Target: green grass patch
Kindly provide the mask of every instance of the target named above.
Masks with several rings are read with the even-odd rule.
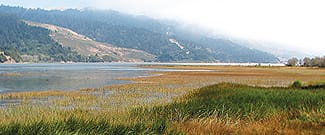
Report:
[[[295,80],[297,81],[294,81],[292,85],[291,86],[291,87],[296,88],[301,88],[303,86],[303,82],[299,80]]]
[[[307,90],[300,88],[272,88],[254,87],[243,85],[227,83],[222,83],[201,88],[188,95],[183,99],[163,106],[145,107],[136,108],[126,114],[126,118],[125,122],[111,124],[107,119],[103,118],[99,115],[94,117],[92,113],[87,113],[86,117],[76,117],[66,116],[68,118],[63,118],[56,120],[41,120],[37,121],[13,122],[0,125],[0,133],[5,135],[10,134],[67,134],[182,134],[174,127],[175,122],[180,123],[195,119],[216,118],[222,121],[233,120],[238,120],[247,122],[267,119],[276,114],[280,114],[287,121],[296,121],[316,124],[321,125],[325,122],[325,89],[319,88],[320,89]],[[121,116],[116,116],[116,119],[121,119]],[[76,116],[77,112],[71,115]]]
[[[148,109],[138,109],[134,111],[135,113],[140,112],[143,114],[151,114],[150,117],[157,118],[165,118],[174,121],[174,120],[181,121],[187,120],[193,118],[202,118],[214,116],[220,118],[244,119],[251,120],[259,120],[273,115],[277,113],[284,112],[294,119],[298,119],[304,116],[303,114],[311,112],[317,112],[324,116],[325,112],[325,89],[307,90],[287,88],[271,88],[253,87],[242,85],[223,83],[221,84],[213,85],[201,88],[198,91],[187,97],[185,101],[170,104],[165,106],[155,107]],[[317,119],[317,121],[324,121],[324,117]]]
[[[65,120],[61,121],[57,121],[47,122],[41,121],[33,123],[26,124],[16,123],[12,123],[5,125],[0,125],[0,135],[41,135],[72,134],[98,134],[117,135],[132,134],[136,135],[141,134],[164,134],[167,129],[167,125],[166,121],[162,120],[158,120],[153,123],[148,124],[139,122],[134,124],[128,125],[127,126],[122,124],[118,125],[113,125],[103,120],[88,119],[88,120],[79,119],[79,118],[70,117]]]

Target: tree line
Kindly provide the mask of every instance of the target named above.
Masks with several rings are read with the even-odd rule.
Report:
[[[306,57],[302,59],[294,58],[289,59],[286,65],[289,66],[295,66],[310,67],[320,67],[324,68],[325,66],[325,56],[321,57],[316,57],[312,58]]]

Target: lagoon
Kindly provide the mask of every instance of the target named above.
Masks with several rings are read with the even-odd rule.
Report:
[[[4,64],[0,65],[0,93],[12,92],[31,91],[58,90],[75,90],[83,88],[96,88],[114,84],[119,84],[128,83],[128,81],[122,80],[118,80],[118,78],[127,78],[134,77],[147,76],[151,75],[149,71],[158,71],[162,69],[152,69],[144,68],[140,67],[133,63],[84,63],[62,64],[57,63],[55,64]]]
[[[42,64],[36,63],[34,64],[0,64],[0,93],[14,92],[33,91],[62,90],[76,90],[86,88],[98,88],[110,85],[130,83],[130,81],[122,80],[118,78],[132,78],[139,77],[152,76],[151,72],[171,72],[175,71],[180,72],[186,72],[190,71],[201,72],[208,72],[212,70],[194,70],[172,69],[150,68],[145,68],[141,66],[159,65],[174,66],[180,65],[195,66],[202,66],[206,65],[215,66],[225,66],[224,64],[212,63],[63,63],[46,63]]]

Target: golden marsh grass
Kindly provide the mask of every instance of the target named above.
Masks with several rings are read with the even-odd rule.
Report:
[[[162,106],[177,101],[184,101],[183,97],[204,86],[225,82],[242,84],[246,84],[251,86],[274,87],[286,87],[296,80],[300,80],[306,83],[311,83],[325,80],[325,69],[318,68],[276,67],[251,67],[229,66],[145,66],[148,68],[164,68],[188,70],[212,70],[204,72],[200,71],[174,72],[154,72],[155,76],[135,78],[120,78],[124,80],[130,80],[133,82],[129,84],[107,86],[102,88],[92,88],[73,91],[56,91],[58,90],[35,92],[28,92],[8,93],[0,95],[0,100],[17,100],[17,104],[6,104],[0,108],[0,125],[5,125],[9,123],[20,123],[27,126],[30,123],[42,121],[49,122],[60,120],[64,120],[72,116],[78,118],[86,120],[103,120],[113,124],[131,125],[135,123],[144,121],[144,118],[138,117],[133,117],[132,110],[138,108],[148,108],[158,106]],[[224,119],[219,120],[215,118],[192,119],[187,121],[175,122],[170,125],[170,129],[183,132],[189,134],[256,134],[266,134],[270,133],[281,134],[312,134],[325,133],[319,129],[323,129],[325,121],[321,122],[322,124],[310,122],[288,121],[285,114],[281,115],[280,114],[264,120],[251,122],[234,118]],[[324,120],[325,112],[321,112],[306,114],[320,117]],[[316,130],[303,130],[306,125]]]

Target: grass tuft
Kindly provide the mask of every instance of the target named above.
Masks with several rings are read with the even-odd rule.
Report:
[[[127,126],[122,124],[116,125],[111,124],[103,120],[98,121],[98,120],[91,119],[85,120],[73,117],[71,117],[63,121],[44,122],[42,121],[24,125],[19,123],[11,123],[7,125],[1,125],[0,128],[1,134],[6,135],[16,134],[19,135],[38,135],[49,134],[47,135],[56,134],[107,134],[114,135],[135,134],[133,135],[142,134],[162,134],[166,132],[167,127],[166,121],[158,121],[149,127],[142,123],[135,123],[137,124]]]
[[[299,80],[295,80],[297,81],[294,81],[292,85],[291,86],[291,87],[296,88],[301,88],[303,86],[303,82]]]

